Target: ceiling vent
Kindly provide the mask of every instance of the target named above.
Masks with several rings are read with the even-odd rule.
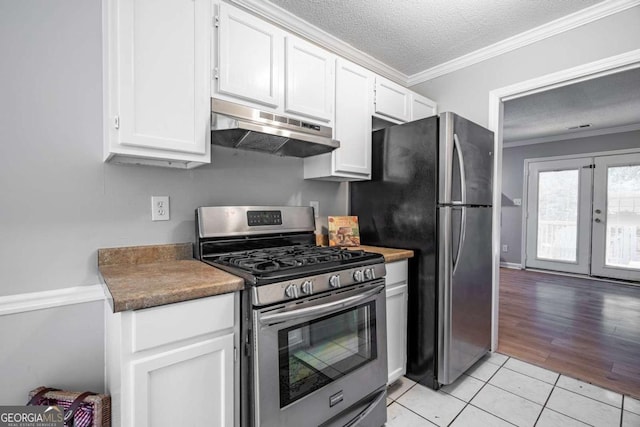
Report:
[[[581,129],[588,128],[592,126],[592,124],[583,124],[581,125],[575,126],[567,128],[569,130],[576,130]]]

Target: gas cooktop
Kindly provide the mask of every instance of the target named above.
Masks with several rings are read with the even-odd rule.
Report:
[[[203,256],[202,261],[242,277],[252,284],[258,285],[315,274],[342,269],[384,262],[381,255],[358,250],[351,250],[335,247],[324,247],[306,244],[264,248]]]
[[[232,266],[244,269],[251,273],[258,274],[273,271],[281,271],[309,265],[316,265],[330,262],[355,259],[366,256],[364,251],[350,251],[342,248],[330,247],[322,247],[307,245],[294,245],[292,246],[278,247],[239,252],[219,256],[216,261],[218,263]]]
[[[342,282],[338,283],[338,279],[333,279],[337,287],[353,282],[358,283],[375,274],[372,264],[384,264],[384,257],[379,254],[337,247],[325,247],[315,245],[315,221],[313,209],[306,207],[283,207],[237,206],[235,207],[201,207],[196,210],[196,257],[204,262],[243,278],[248,285],[257,286],[312,276],[320,276],[335,272],[343,271]],[[326,277],[316,277],[316,284],[323,282],[335,274]],[[348,274],[356,277],[347,279]]]

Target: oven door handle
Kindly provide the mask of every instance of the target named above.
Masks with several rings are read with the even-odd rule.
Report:
[[[265,326],[267,326],[295,319],[299,319],[326,314],[341,309],[345,309],[356,305],[368,298],[379,293],[384,289],[384,285],[380,285],[372,289],[340,300],[306,308],[302,308],[290,311],[270,314],[265,314],[259,317],[259,322]]]

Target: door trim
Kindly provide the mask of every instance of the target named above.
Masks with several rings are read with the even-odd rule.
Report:
[[[502,193],[502,162],[503,140],[504,102],[509,100],[523,97],[532,94],[626,70],[640,67],[640,48],[631,51],[609,57],[596,61],[569,68],[563,70],[495,89],[489,92],[488,125],[489,129],[494,132],[494,145],[495,149],[494,164],[493,205],[494,209],[492,226],[493,230],[492,246],[493,258],[493,297],[492,320],[492,350],[497,350],[498,342],[500,259],[501,234],[500,225],[502,205],[501,197]]]

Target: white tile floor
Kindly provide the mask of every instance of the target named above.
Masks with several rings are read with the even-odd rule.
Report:
[[[503,426],[538,427],[570,427],[574,426],[619,427],[640,427],[640,401],[497,353],[493,353],[481,360],[456,382],[437,391],[432,390],[403,377],[389,388],[387,402],[388,427],[430,427],[434,426],[473,427],[499,427]]]

